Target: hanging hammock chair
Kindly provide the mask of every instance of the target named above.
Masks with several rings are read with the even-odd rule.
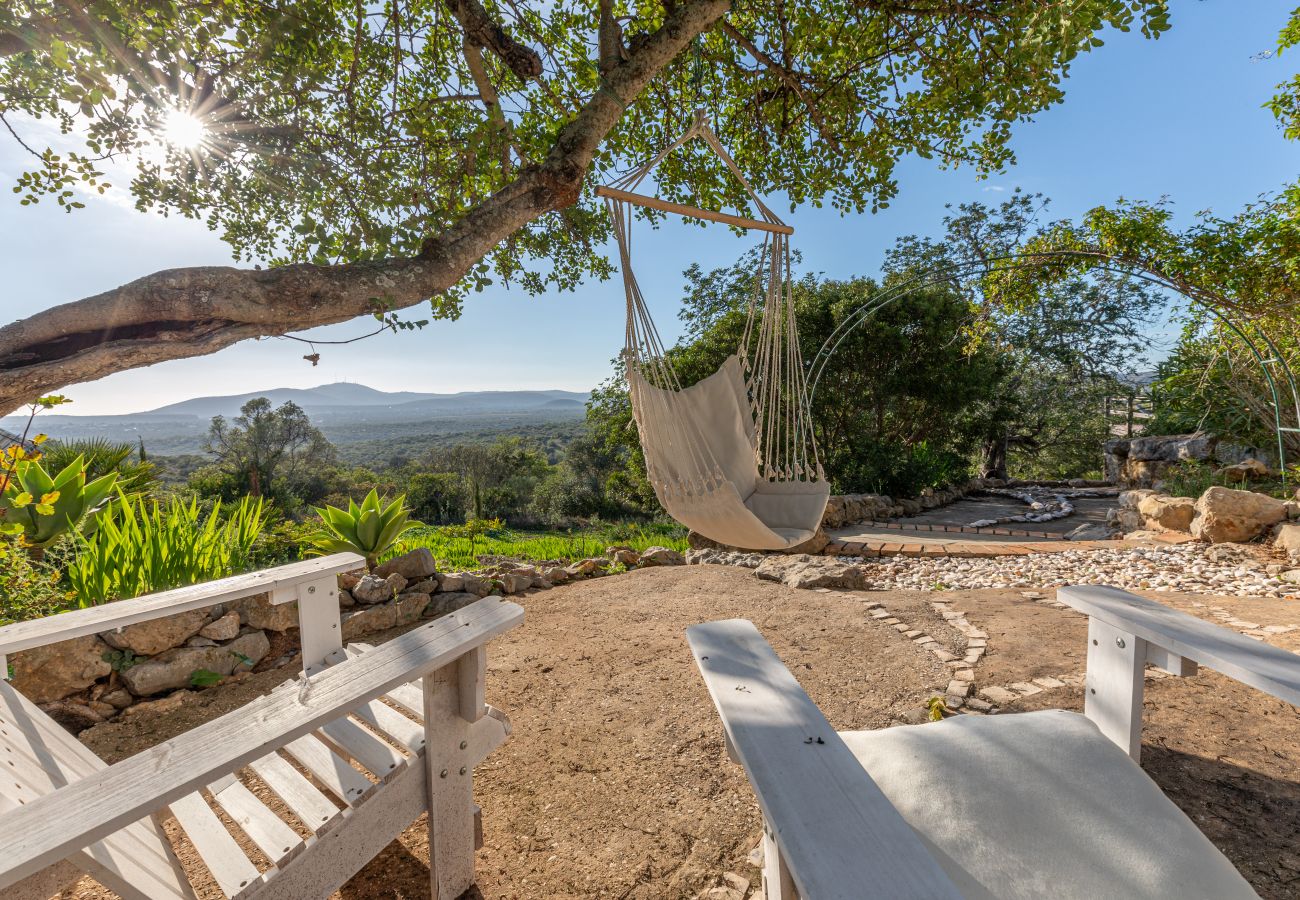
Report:
[[[829,494],[815,445],[797,333],[790,270],[789,236],[793,233],[757,196],[698,111],[689,130],[653,159],[612,184],[598,189],[610,212],[618,244],[627,304],[626,346],[623,354],[630,396],[651,483],[661,504],[674,519],[718,544],[753,550],[786,550],[810,540],[819,528]],[[631,228],[635,205],[765,231],[741,345],[715,373],[683,389],[647,308],[631,265]],[[762,221],[684,206],[636,193],[635,189],[671,153],[695,137],[703,141],[738,179],[762,216]]]

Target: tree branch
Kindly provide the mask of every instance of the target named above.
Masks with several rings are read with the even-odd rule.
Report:
[[[448,5],[461,27],[467,39],[477,45],[491,51],[523,82],[539,77],[543,70],[541,58],[534,50],[516,41],[500,24],[493,20],[478,0],[448,0]]]
[[[815,101],[808,93],[798,76],[789,69],[761,50],[750,40],[724,20],[720,26],[722,31],[765,67],[776,74],[787,87],[797,96],[807,109],[810,117],[822,139],[838,150],[839,142],[834,133],[829,127]]]
[[[159,272],[101,294],[48,309],[0,328],[0,414],[57,388],[160,362],[209,354],[240,341],[342,322],[373,311],[378,303],[390,311],[415,305],[450,288],[497,244],[542,215],[576,204],[596,150],[625,111],[656,75],[729,10],[730,0],[692,0],[681,4],[615,68],[604,77],[602,85],[557,136],[544,161],[521,170],[515,180],[478,205],[447,230],[426,240],[419,255],[328,266],[297,264],[262,271],[224,267],[200,267]]]

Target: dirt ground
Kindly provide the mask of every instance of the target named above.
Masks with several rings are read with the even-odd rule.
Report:
[[[760,837],[756,803],[740,769],[725,759],[719,723],[683,639],[685,626],[710,619],[744,617],[754,621],[837,729],[879,728],[897,724],[942,690],[949,676],[932,655],[867,615],[863,600],[883,600],[892,614],[958,651],[963,640],[932,611],[928,601],[941,598],[989,634],[987,654],[975,668],[979,687],[1083,672],[1086,624],[1078,615],[1027,599],[1018,591],[848,593],[799,591],[756,579],[748,570],[694,566],[642,570],[525,596],[527,622],[489,647],[488,701],[509,713],[515,735],[476,770],[476,799],[482,807],[485,845],[478,857],[479,892],[484,898],[690,898],[734,872],[758,885],[758,873],[746,859]],[[1190,678],[1147,682],[1143,766],[1267,898],[1300,897],[1300,716],[1295,709],[1209,672]],[[233,708],[285,679],[283,668],[206,692],[181,710],[93,728],[81,738],[107,760],[114,761]],[[428,897],[427,840],[422,819],[352,880],[338,895],[349,900]],[[1300,624],[1300,607],[1281,601],[1151,595],[1204,617],[1215,604],[1261,624]],[[1081,708],[1082,689],[1064,687],[1023,698],[1006,709]],[[64,897],[85,900],[106,895],[87,879]],[[1270,639],[1279,646],[1300,651],[1299,631]]]

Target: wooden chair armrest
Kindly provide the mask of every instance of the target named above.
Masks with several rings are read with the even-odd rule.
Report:
[[[338,574],[363,567],[365,563],[361,556],[351,553],[340,553],[199,584],[0,627],[0,656],[43,645],[124,627],[128,625],[269,592],[283,592],[309,582],[331,579]]]
[[[1300,655],[1249,638],[1234,631],[1118,588],[1102,586],[1069,586],[1058,589],[1057,597],[1061,602],[1121,632],[1129,634],[1167,652],[1215,670],[1244,684],[1254,687],[1293,705],[1300,706]]]
[[[303,677],[228,714],[80,780],[5,815],[6,848],[0,860],[0,888],[8,887],[75,851],[261,757],[394,688],[445,667],[523,621],[523,608],[490,596],[309,677]]]
[[[765,830],[774,840],[766,847],[769,897],[791,895],[770,881],[789,876],[801,898],[859,897],[870,886],[872,896],[920,900],[958,900],[960,893],[912,829],[893,806],[750,621],[730,619],[687,628],[688,642],[724,725],[733,758],[743,765],[765,817]],[[773,850],[778,850],[782,865],[773,866]]]

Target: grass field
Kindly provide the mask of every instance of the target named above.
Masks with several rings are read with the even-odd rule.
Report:
[[[395,556],[424,546],[434,554],[440,570],[455,571],[480,567],[483,556],[502,556],[529,561],[572,560],[603,555],[607,547],[614,545],[625,546],[640,551],[652,546],[662,546],[684,552],[687,547],[685,529],[677,525],[652,524],[648,525],[616,525],[565,532],[521,531],[504,527],[481,529],[458,526],[443,527],[421,526],[408,532],[389,556]]]

